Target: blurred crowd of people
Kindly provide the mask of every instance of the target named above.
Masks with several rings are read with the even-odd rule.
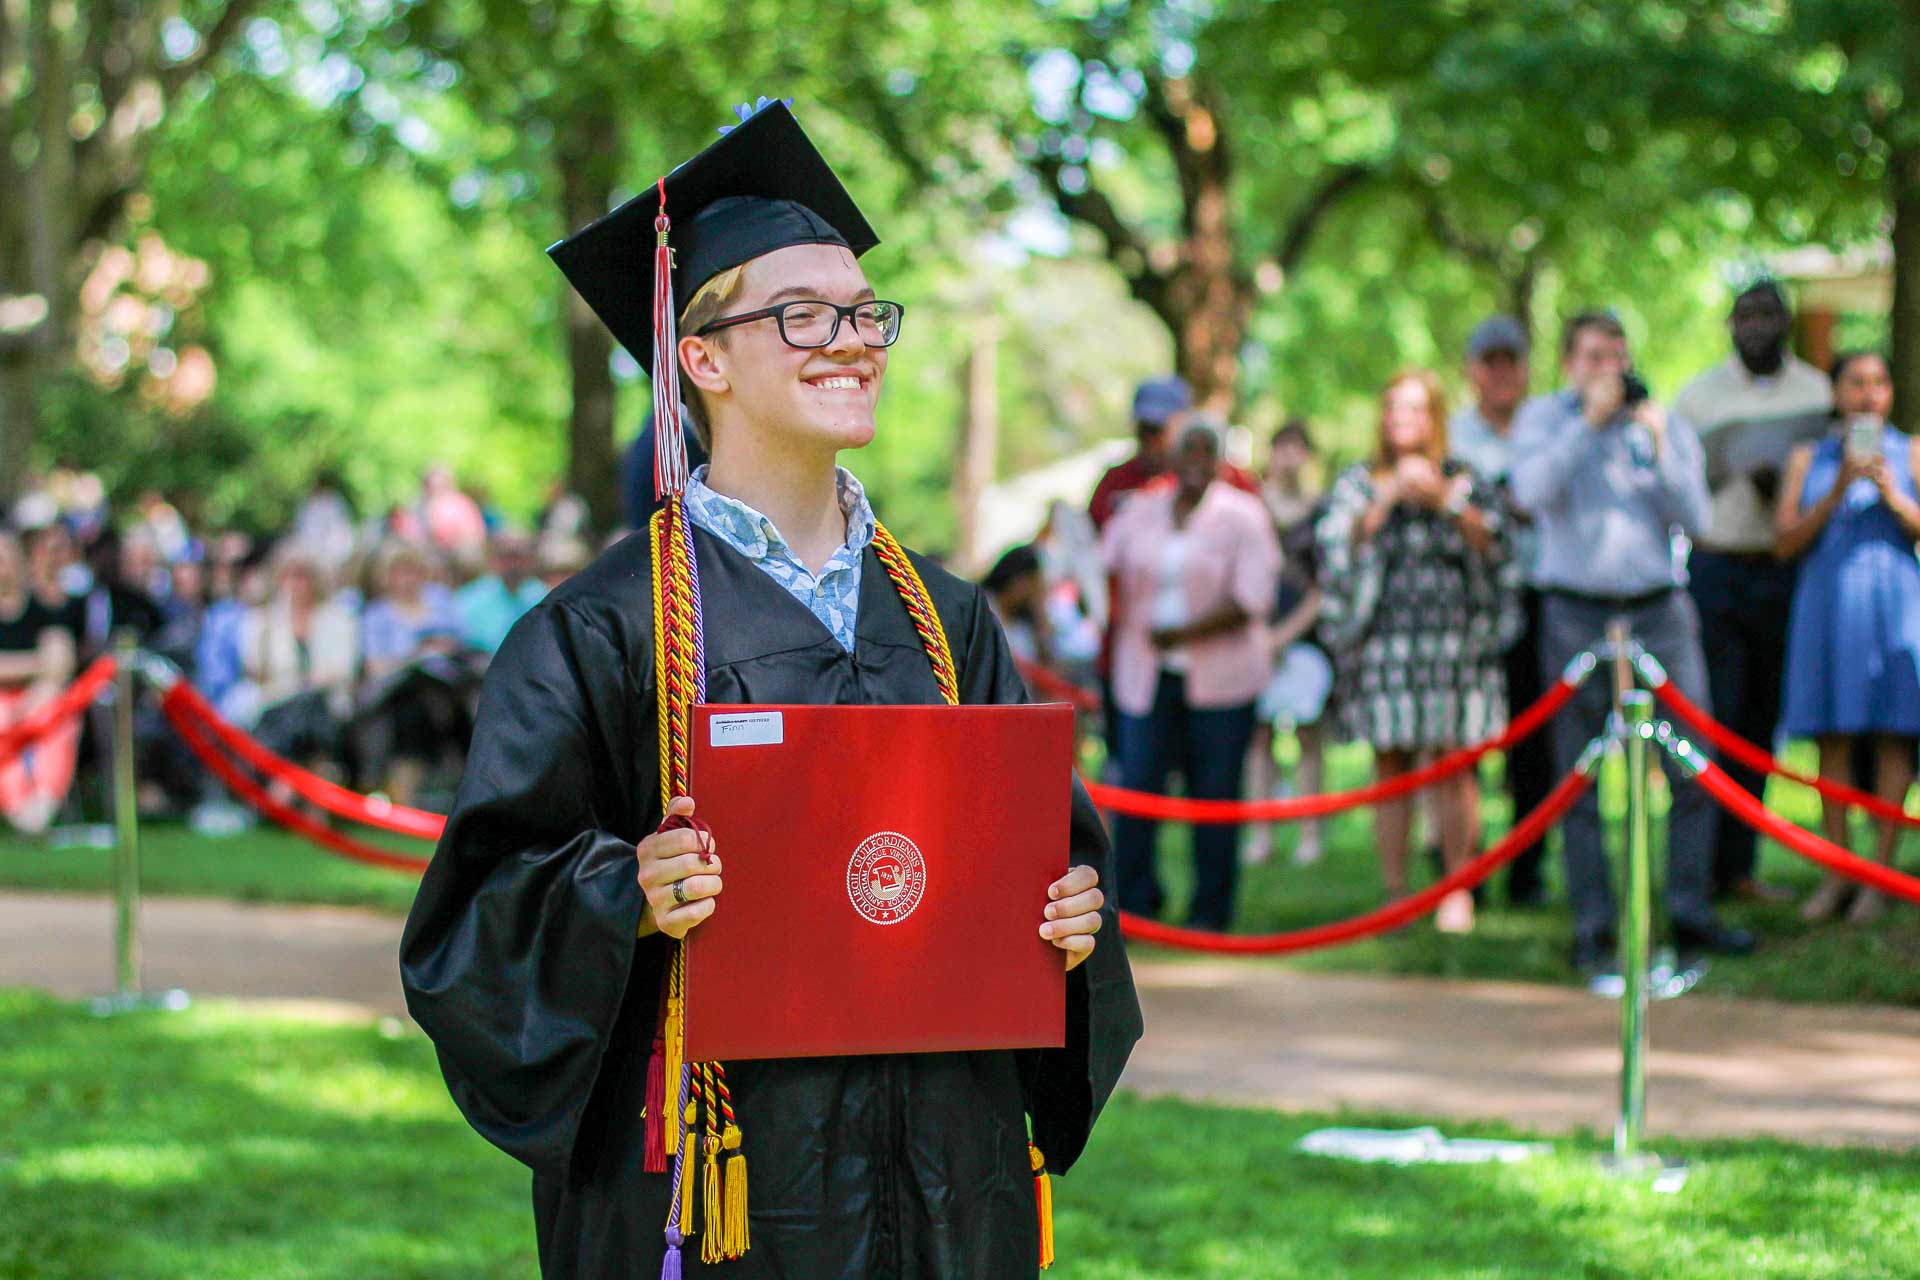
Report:
[[[1102,476],[1085,508],[1057,501],[1035,541],[1006,552],[982,583],[1033,681],[1098,699],[1111,779],[1132,790],[1225,800],[1321,792],[1328,742],[1365,743],[1381,780],[1496,736],[1619,621],[1683,692],[1753,743],[1814,739],[1823,775],[1904,803],[1920,738],[1920,454],[1889,422],[1893,379],[1878,353],[1844,352],[1822,373],[1792,354],[1788,298],[1765,280],[1739,294],[1728,320],[1732,352],[1664,405],[1636,374],[1623,324],[1607,310],[1574,314],[1559,335],[1557,389],[1530,396],[1537,361],[1524,326],[1498,315],[1474,327],[1462,356],[1467,398],[1453,410],[1436,370],[1405,369],[1380,387],[1375,435],[1362,457],[1328,474],[1309,422],[1286,421],[1251,471],[1227,460],[1228,430],[1173,376],[1143,382],[1132,401],[1137,452]],[[158,492],[116,512],[96,476],[70,469],[34,479],[0,528],[0,729],[32,711],[125,630],[178,666],[223,713],[278,753],[352,786],[408,803],[445,797],[464,755],[480,674],[516,619],[591,556],[584,504],[558,489],[532,529],[510,528],[437,466],[413,501],[361,520],[334,478],[322,477],[277,539],[195,528]],[[1745,952],[1754,937],[1720,920],[1719,902],[1781,896],[1756,876],[1755,836],[1686,784],[1674,785],[1663,893],[1676,940],[1694,950]],[[1479,773],[1468,769],[1371,813],[1384,894],[1404,895],[1417,871],[1415,827],[1425,826],[1438,869],[1459,868],[1482,844]],[[1590,790],[1560,828],[1576,963],[1598,969],[1612,956],[1615,910],[1596,794]],[[0,767],[0,810],[24,829],[51,822],[102,750],[97,726],[57,734]],[[1611,694],[1594,679],[1543,733],[1507,751],[1504,777],[1516,816],[1534,809],[1604,725]],[[1239,868],[1272,856],[1274,827],[1196,826],[1190,924],[1222,930],[1233,922]],[[213,794],[156,714],[140,719],[147,807],[196,810]],[[1163,912],[1154,822],[1116,817],[1117,895],[1131,912]],[[1802,904],[1806,918],[1875,919],[1886,899],[1833,878]],[[650,509],[651,427],[622,465],[630,524]],[[1540,845],[1512,863],[1506,898],[1531,908],[1548,896]],[[1463,890],[1440,903],[1439,929],[1471,931],[1477,900]],[[1320,823],[1302,823],[1291,848],[1302,865],[1322,856]],[[1848,841],[1846,809],[1828,806],[1828,837]],[[1875,853],[1891,863],[1899,831],[1883,823]],[[1758,793],[1766,779],[1728,763],[1738,782]]]
[[[356,516],[336,479],[320,478],[282,535],[264,540],[234,531],[193,529],[164,494],[146,493],[125,513],[112,511],[98,478],[69,469],[35,480],[0,526],[0,726],[26,715],[125,632],[173,664],[226,716],[274,751],[335,780],[406,803],[443,799],[459,775],[480,678],[514,621],[590,558],[583,508],[558,493],[535,529],[517,529],[494,516],[443,467],[427,470],[417,499],[364,521]],[[87,807],[89,786],[68,791],[77,753],[82,784],[105,754],[91,722],[0,765],[0,809],[22,829],[42,829],[66,806]],[[215,822],[236,819],[155,713],[143,709],[137,723],[144,809],[193,813]]]
[[[1773,748],[1788,735],[1818,742],[1821,774],[1904,802],[1920,737],[1920,455],[1889,422],[1892,383],[1885,359],[1871,352],[1842,353],[1824,373],[1792,354],[1790,303],[1776,283],[1762,280],[1740,293],[1728,321],[1733,351],[1663,405],[1636,373],[1622,322],[1604,309],[1571,316],[1559,337],[1557,390],[1530,396],[1535,360],[1528,332],[1510,317],[1492,316],[1474,329],[1462,354],[1467,400],[1451,411],[1437,371],[1405,369],[1380,388],[1376,436],[1363,458],[1324,476],[1310,423],[1289,420],[1268,441],[1259,475],[1225,460],[1226,424],[1197,407],[1177,377],[1140,385],[1132,409],[1139,450],[1101,478],[1084,513],[1057,503],[1036,543],[1007,553],[985,581],[1020,659],[1100,691],[1111,780],[1139,791],[1228,800],[1322,790],[1326,741],[1365,743],[1382,780],[1494,737],[1622,620],[1679,689],[1751,741]],[[1672,931],[1683,951],[1745,953],[1756,939],[1721,919],[1720,902],[1783,896],[1756,876],[1755,835],[1676,778],[1663,891]],[[1384,894],[1408,891],[1415,815],[1423,809],[1440,868],[1458,868],[1482,846],[1478,772],[1470,769],[1372,812]],[[1595,972],[1612,963],[1615,910],[1596,793],[1590,789],[1560,828],[1576,964]],[[1505,776],[1516,816],[1535,808],[1605,724],[1612,691],[1597,678],[1540,734],[1507,752]],[[1270,827],[1196,826],[1190,924],[1224,929],[1233,918],[1238,867],[1272,855]],[[1126,910],[1157,916],[1165,908],[1151,820],[1116,817],[1117,892]],[[1871,920],[1887,908],[1883,896],[1832,878],[1802,905],[1806,918]],[[1504,892],[1516,906],[1539,907],[1548,897],[1539,844],[1511,865]],[[1442,900],[1437,928],[1460,933],[1474,928],[1475,898],[1463,890]],[[1292,849],[1301,864],[1321,856],[1319,825],[1304,823]],[[1828,807],[1829,838],[1847,843],[1846,809]],[[1898,830],[1882,824],[1876,854],[1893,860]],[[1760,793],[1766,779],[1728,764],[1742,786]]]

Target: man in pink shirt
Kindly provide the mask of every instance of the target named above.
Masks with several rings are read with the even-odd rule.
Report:
[[[1124,787],[1165,794],[1169,775],[1178,770],[1191,798],[1239,799],[1243,761],[1253,727],[1254,703],[1270,677],[1265,623],[1274,602],[1280,558],[1277,538],[1261,500],[1220,479],[1220,433],[1210,422],[1195,422],[1183,429],[1174,452],[1171,482],[1156,483],[1127,497],[1105,529],[1101,546],[1116,587],[1111,628],[1114,743]],[[1235,825],[1211,824],[1194,828],[1196,885],[1189,924],[1224,931],[1232,917],[1238,832]],[[1121,815],[1115,820],[1116,886],[1122,909],[1157,916],[1164,902],[1153,855],[1157,823]]]

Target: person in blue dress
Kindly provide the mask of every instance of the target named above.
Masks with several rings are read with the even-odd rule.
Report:
[[[1852,352],[1837,357],[1832,367],[1836,429],[1821,440],[1797,447],[1791,456],[1776,508],[1777,553],[1784,559],[1804,557],[1791,607],[1782,728],[1791,736],[1814,738],[1818,745],[1821,777],[1851,784],[1855,742],[1871,739],[1875,764],[1874,790],[1882,799],[1900,805],[1915,777],[1915,739],[1920,737],[1920,509],[1920,442],[1887,425],[1893,387],[1887,362],[1876,353]],[[1852,884],[1830,873],[1801,910],[1809,922],[1832,918],[1847,902]],[[1848,920],[1864,924],[1885,912],[1883,895],[1863,888],[1853,895]],[[1847,807],[1827,802],[1822,819],[1829,840],[1847,844]],[[1882,823],[1878,843],[1879,860],[1891,864],[1899,833],[1894,823]]]

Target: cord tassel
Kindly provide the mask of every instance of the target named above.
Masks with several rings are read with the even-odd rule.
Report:
[[[720,1138],[709,1132],[704,1138],[703,1203],[702,1207],[704,1230],[701,1253],[701,1261],[709,1265],[724,1260],[724,1230],[720,1170]]]
[[[678,981],[670,981],[667,1002],[666,1023],[663,1034],[663,1079],[679,1079],[682,1073],[683,998],[678,989]],[[663,1156],[676,1155],[679,1148],[680,1126],[676,1124],[663,1124]]]
[[[664,1045],[661,1036],[655,1036],[649,1056],[646,1077],[644,1110],[643,1171],[650,1173],[665,1173],[667,1168],[664,1132],[668,1127],[665,1122],[667,1106],[665,1096]]]
[[[723,1131],[722,1147],[726,1155],[724,1179],[724,1196],[725,1256],[730,1259],[737,1259],[751,1247],[747,1212],[748,1180],[746,1160],[741,1150],[742,1134],[737,1125],[728,1124]]]
[[[695,1234],[694,1219],[694,1184],[696,1171],[693,1167],[697,1152],[695,1124],[697,1108],[693,1102],[688,1102],[685,1109],[685,1129],[681,1151],[678,1157],[685,1175],[680,1179],[679,1230],[684,1237],[690,1237]]]
[[[666,1235],[667,1245],[663,1259],[661,1280],[683,1280],[682,1247],[684,1240],[676,1225],[668,1228]]]
[[[1055,1260],[1052,1194],[1049,1175],[1046,1169],[1044,1156],[1037,1147],[1029,1143],[1029,1156],[1034,1178],[1039,1231],[1039,1266],[1041,1270],[1050,1269]]]

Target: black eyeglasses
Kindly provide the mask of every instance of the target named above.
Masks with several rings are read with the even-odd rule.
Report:
[[[704,336],[719,330],[771,317],[776,319],[783,341],[794,348],[811,349],[827,347],[835,341],[843,320],[851,320],[859,337],[870,348],[890,347],[899,338],[904,308],[896,302],[874,300],[843,306],[820,300],[797,300],[749,312],[718,318],[697,330],[693,336]]]

